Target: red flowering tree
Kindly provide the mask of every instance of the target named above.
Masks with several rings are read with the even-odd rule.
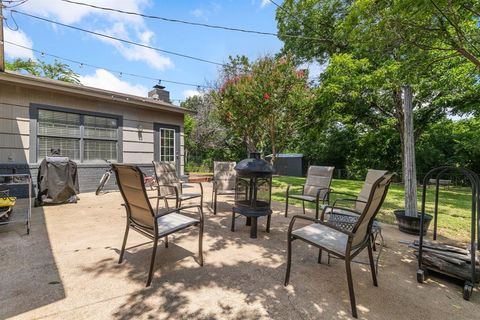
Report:
[[[245,144],[248,152],[255,152],[260,151],[273,154],[273,162],[277,154],[285,150],[291,137],[295,134],[312,104],[313,95],[308,85],[308,72],[297,69],[296,65],[291,57],[278,58],[267,56],[250,63],[246,57],[231,58],[229,63],[222,68],[220,83],[223,85],[215,92],[214,97],[219,117]]]

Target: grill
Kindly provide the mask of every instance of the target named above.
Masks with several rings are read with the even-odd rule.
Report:
[[[251,227],[250,232],[250,238],[257,238],[257,221],[258,217],[267,216],[267,224],[266,231],[269,232],[270,223],[272,211],[271,208],[271,191],[273,167],[267,161],[260,159],[260,153],[251,153],[250,158],[240,161],[234,168],[237,173],[235,187],[235,203],[233,209],[232,226],[231,230],[234,231],[235,225],[235,215],[238,214],[246,217],[246,225]]]

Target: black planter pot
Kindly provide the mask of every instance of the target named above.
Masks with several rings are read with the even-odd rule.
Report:
[[[400,231],[410,234],[415,235],[420,235],[420,222],[421,212],[418,212],[416,217],[408,216],[405,215],[405,210],[395,210],[394,212],[397,222]],[[428,229],[433,216],[425,213],[424,217],[423,234],[426,235]]]

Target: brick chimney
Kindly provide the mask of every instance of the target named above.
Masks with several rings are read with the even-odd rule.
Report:
[[[169,91],[165,90],[165,87],[161,85],[160,80],[159,83],[154,86],[152,90],[148,92],[148,97],[155,100],[159,100],[164,102],[171,103],[170,99],[170,95]]]

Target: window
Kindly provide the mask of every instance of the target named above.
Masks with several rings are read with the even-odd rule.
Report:
[[[161,128],[159,132],[160,136],[160,161],[173,162],[175,161],[175,131],[176,130],[172,129]]]
[[[49,155],[52,148],[59,148],[62,155],[81,162],[86,162],[94,160],[117,160],[118,146],[118,119],[105,117],[101,116],[85,115],[77,113],[43,109],[38,109],[38,159],[42,159]]]

